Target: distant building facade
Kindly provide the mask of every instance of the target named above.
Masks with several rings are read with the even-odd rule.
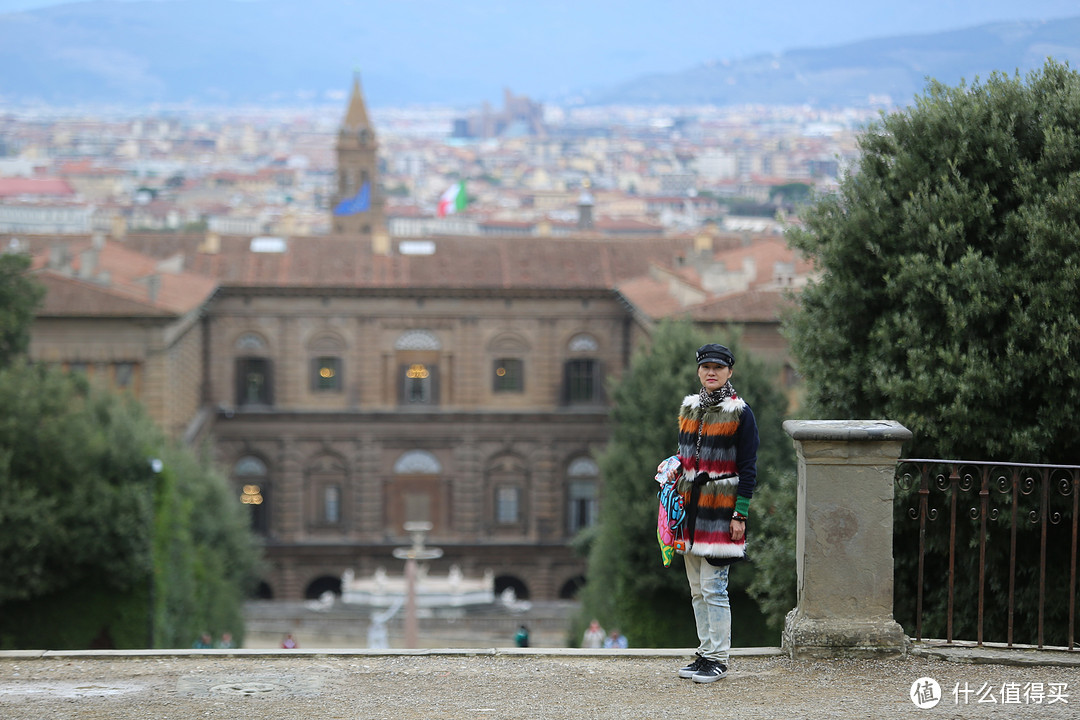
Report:
[[[260,595],[294,600],[340,589],[342,573],[401,572],[391,551],[412,541],[402,526],[412,520],[432,523],[428,543],[445,551],[431,571],[443,575],[455,564],[469,578],[493,571],[498,592],[511,587],[521,599],[571,598],[584,581],[585,561],[571,550],[571,538],[597,520],[603,487],[596,458],[609,439],[607,382],[622,375],[656,319],[685,314],[710,327],[740,324],[738,317],[716,315],[708,308],[747,307],[755,341],[779,359],[785,353],[776,318],[775,268],[791,259],[776,245],[755,261],[743,245],[730,261],[711,259],[711,237],[464,237],[390,238],[384,231],[370,128],[357,82],[339,139],[338,204],[356,199],[364,182],[371,184],[368,199],[331,218],[339,232],[323,237],[127,234],[122,241],[66,240],[67,256],[58,249],[61,237],[30,240],[49,295],[32,333],[31,357],[79,370],[89,363],[100,378],[136,378],[111,384],[136,393],[171,435],[193,442],[206,440],[263,540],[267,562]],[[719,300],[704,287],[725,279],[741,291]]]
[[[548,133],[542,104],[533,102],[527,96],[516,96],[508,89],[504,89],[504,103],[502,111],[494,111],[486,101],[481,112],[465,117],[455,119],[452,129],[452,136],[458,138],[487,139],[498,137],[546,137]]]
[[[257,487],[260,502],[251,504],[255,528],[265,536],[271,569],[267,590],[275,597],[315,596],[349,568],[361,576],[398,565],[389,550],[410,543],[402,524],[415,520],[434,524],[428,540],[445,551],[439,566],[458,565],[468,577],[494,570],[498,591],[512,586],[519,597],[544,598],[571,597],[583,579],[583,564],[568,548],[574,533],[596,521],[601,482],[594,456],[605,445],[608,432],[603,378],[624,366],[623,348],[630,344],[625,311],[609,292],[479,292],[475,290],[223,288],[208,316],[210,401],[218,410],[212,434],[218,461],[230,471],[238,494]]]

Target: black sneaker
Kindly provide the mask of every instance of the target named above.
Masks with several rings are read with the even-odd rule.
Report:
[[[727,665],[711,660],[703,659],[702,667],[692,676],[693,681],[699,683],[709,683],[720,679],[726,676],[728,669]]]
[[[694,660],[689,664],[681,668],[678,672],[678,677],[686,679],[690,679],[702,668],[702,664],[707,661],[702,656],[696,655]]]

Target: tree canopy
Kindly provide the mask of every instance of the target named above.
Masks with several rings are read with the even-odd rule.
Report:
[[[96,644],[121,647],[188,647],[201,632],[243,634],[242,603],[255,582],[260,552],[239,502],[227,489],[226,481],[188,449],[170,444],[135,401],[95,387],[81,376],[18,360],[0,371],[0,554],[4,559],[5,582],[0,587],[0,647],[80,648]]]
[[[816,262],[821,276],[801,293],[801,308],[786,325],[793,351],[807,385],[807,403],[815,416],[829,418],[891,418],[914,431],[913,454],[1035,462],[1075,462],[1080,445],[1074,422],[1080,401],[1080,74],[1052,61],[1025,79],[993,73],[987,81],[949,87],[933,81],[912,107],[885,116],[860,137],[861,158],[856,168],[841,181],[838,194],[822,198],[805,215],[805,228],[790,233],[790,241]]]
[[[134,399],[94,386],[86,378],[16,356],[27,346],[34,310],[44,291],[25,271],[30,265],[25,255],[0,255],[0,551],[5,579],[0,585],[0,648],[188,647],[201,632],[231,632],[239,641],[243,634],[242,602],[254,584],[259,567],[259,548],[242,507],[221,476],[192,450],[170,443]]]
[[[581,629],[594,616],[609,628],[617,627],[638,647],[681,647],[697,644],[687,582],[680,557],[671,567],[663,567],[656,535],[658,485],[653,478],[658,463],[676,451],[678,406],[684,397],[700,388],[693,359],[699,345],[719,340],[706,337],[687,322],[663,322],[652,334],[649,347],[635,355],[628,370],[613,389],[612,439],[599,461],[604,484],[599,524],[583,539],[589,550],[587,580],[582,597]],[[775,614],[765,618],[751,598],[777,598],[785,613],[794,605],[795,577],[793,535],[769,541],[763,533],[764,518],[779,507],[769,491],[793,493],[793,454],[790,441],[782,431],[786,400],[775,384],[776,372],[740,349],[737,337],[724,339],[737,358],[732,384],[751,405],[759,424],[759,490],[751,507],[751,536],[757,547],[791,546],[791,556],[763,570],[745,562],[731,574],[731,594],[741,629],[735,641],[744,644],[768,644],[765,622],[771,619],[774,632],[780,627]],[[793,516],[779,527],[794,528]]]
[[[44,288],[25,274],[30,265],[30,257],[25,254],[0,252],[0,368],[8,364],[12,359],[25,351],[29,343],[31,325],[35,311],[44,295]]]

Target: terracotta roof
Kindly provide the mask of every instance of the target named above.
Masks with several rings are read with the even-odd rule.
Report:
[[[689,305],[681,304],[664,281],[660,279],[642,277],[620,284],[617,289],[626,300],[644,315],[655,320],[686,316],[696,321],[717,322],[748,322],[771,323],[778,322],[782,311],[793,303],[785,291],[773,290],[755,290],[733,293],[720,297],[712,297],[702,302]]]
[[[579,288],[612,289],[619,282],[647,273],[651,263],[670,263],[676,255],[687,252],[693,241],[687,238],[655,238],[606,240],[574,238],[437,237],[422,240],[435,250],[432,254],[401,254],[400,244],[411,240],[393,241],[394,251],[390,256],[373,255],[370,241],[341,236],[294,237],[285,239],[284,252],[251,252],[251,238],[243,236],[221,236],[219,253],[200,253],[201,237],[160,235],[129,236],[124,245],[149,255],[165,257],[175,252],[184,254],[186,270],[217,279],[222,285],[257,286],[338,287],[575,289]]]
[[[65,180],[61,178],[0,178],[0,197],[37,196],[62,197],[73,196],[75,192],[71,185]]]
[[[687,310],[670,291],[669,285],[666,281],[649,276],[642,276],[619,284],[616,289],[629,303],[649,317],[655,319],[667,317],[674,317]]]
[[[723,264],[730,270],[737,270],[741,268],[745,259],[752,258],[756,265],[756,278],[751,282],[752,287],[773,282],[774,265],[779,262],[787,262],[794,263],[795,274],[805,275],[812,271],[812,264],[803,258],[801,254],[790,248],[783,237],[767,235],[758,237],[748,244],[724,249],[714,253],[713,260]]]
[[[46,270],[38,273],[37,278],[47,290],[42,305],[37,314],[44,317],[57,316],[100,317],[104,316],[121,317],[170,317],[176,314],[161,310],[147,303],[127,297],[115,289],[77,278],[64,276],[55,272]]]
[[[737,273],[743,269],[745,259],[754,258],[755,277],[750,280],[748,289],[716,295],[703,291],[700,261],[691,260],[674,266],[659,263],[650,274],[620,283],[617,289],[638,311],[654,319],[684,315],[702,321],[777,322],[784,306],[790,303],[784,290],[775,288],[774,266],[779,262],[793,263],[795,276],[806,276],[812,272],[813,265],[789,247],[783,239],[771,236],[761,236],[748,243],[726,248],[711,254],[711,262],[722,264],[730,271]],[[697,302],[689,302],[696,295],[705,297]]]
[[[61,164],[57,171],[61,176],[90,177],[98,177],[119,176],[126,175],[125,171],[119,168],[111,167],[104,167],[96,165],[93,160],[87,159],[73,161],[68,161]]]
[[[594,228],[601,231],[619,231],[652,232],[659,234],[663,232],[663,226],[659,224],[631,218],[607,218],[605,217],[594,220]]]
[[[84,241],[66,246],[66,261],[56,262],[50,250],[40,251],[35,255],[32,268],[47,289],[41,315],[96,316],[171,316],[182,315],[202,305],[214,292],[218,283],[211,278],[187,272],[173,270],[180,260],[163,261],[134,251],[114,242],[106,242],[95,252],[91,243]]]
[[[787,292],[778,290],[751,290],[745,292],[735,293],[698,304],[689,309],[689,314],[694,320],[703,321],[768,322],[778,322],[783,310],[794,305]]]
[[[370,242],[342,236],[286,238],[280,245],[284,252],[252,252],[249,236],[222,236],[219,253],[203,253],[204,236],[150,233],[130,236],[123,242],[106,242],[100,250],[91,277],[108,271],[109,284],[80,277],[91,243],[85,239],[38,237],[29,241],[36,253],[35,268],[48,289],[42,315],[133,315],[162,316],[182,314],[207,301],[216,286],[454,289],[616,290],[642,313],[655,319],[684,315],[703,321],[775,322],[789,300],[785,291],[756,289],[713,297],[684,306],[670,285],[678,281],[694,294],[703,292],[689,266],[675,266],[673,259],[691,252],[693,238],[605,239],[562,238],[438,237],[420,241],[434,248],[433,254],[402,254],[396,239],[392,256],[373,255]],[[782,241],[765,237],[749,245],[715,253],[717,258],[738,265],[755,244],[759,263],[779,255]],[[50,245],[66,240],[71,261],[63,272],[47,268]],[[147,278],[156,275],[160,283],[156,298],[151,302]],[[770,261],[758,274],[772,281]],[[181,265],[185,271],[172,273],[162,268]],[[797,270],[810,264],[799,261]]]

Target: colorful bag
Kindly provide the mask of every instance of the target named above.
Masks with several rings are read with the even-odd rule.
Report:
[[[671,456],[659,464],[655,478],[661,485],[658,495],[659,501],[657,528],[657,537],[660,547],[664,567],[670,566],[676,549],[682,542],[682,532],[685,520],[685,510],[682,497],[676,488],[681,469],[681,465],[677,457]]]

